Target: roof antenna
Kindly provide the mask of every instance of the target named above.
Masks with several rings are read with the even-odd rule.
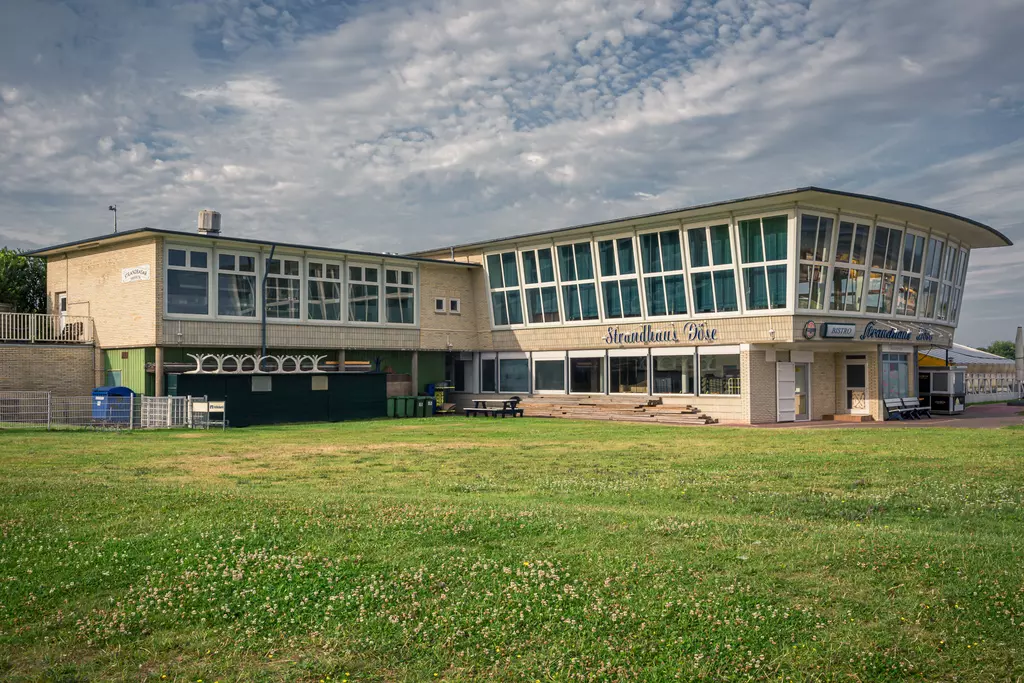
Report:
[[[108,210],[114,212],[114,233],[117,233],[117,205],[109,205]]]

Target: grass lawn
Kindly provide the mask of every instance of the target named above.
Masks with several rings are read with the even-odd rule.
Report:
[[[198,432],[94,433],[0,432],[0,678],[8,680],[303,681],[537,680],[1022,680],[1024,667],[1024,431],[925,428],[805,430],[682,428],[558,420],[470,420],[451,418]]]

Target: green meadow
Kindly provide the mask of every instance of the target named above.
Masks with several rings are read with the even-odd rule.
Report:
[[[808,681],[1018,681],[1024,673],[1024,431],[926,428],[789,430],[690,428],[561,420],[440,418],[194,432],[86,432],[0,431],[0,679],[18,681],[580,681],[757,680]]]

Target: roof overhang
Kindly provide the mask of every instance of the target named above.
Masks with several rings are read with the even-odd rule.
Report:
[[[922,228],[929,228],[948,235],[974,249],[1012,245],[1012,241],[995,229],[977,221],[948,212],[915,204],[866,195],[814,187],[806,187],[797,189],[611,220],[464,244],[433,250],[413,252],[416,256],[439,255],[452,252],[480,251],[480,249],[547,239],[571,238],[574,234],[607,233],[629,227],[642,227],[677,221],[684,223],[743,216],[766,211],[803,208],[824,210],[849,215],[873,218],[898,225],[910,224]]]

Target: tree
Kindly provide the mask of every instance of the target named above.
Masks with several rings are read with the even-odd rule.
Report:
[[[994,341],[987,347],[980,349],[982,350],[1011,360],[1015,358],[1015,343],[1012,341]]]
[[[46,311],[46,265],[43,259],[24,256],[21,252],[6,248],[0,249],[0,303],[12,304],[17,312],[34,313]]]

